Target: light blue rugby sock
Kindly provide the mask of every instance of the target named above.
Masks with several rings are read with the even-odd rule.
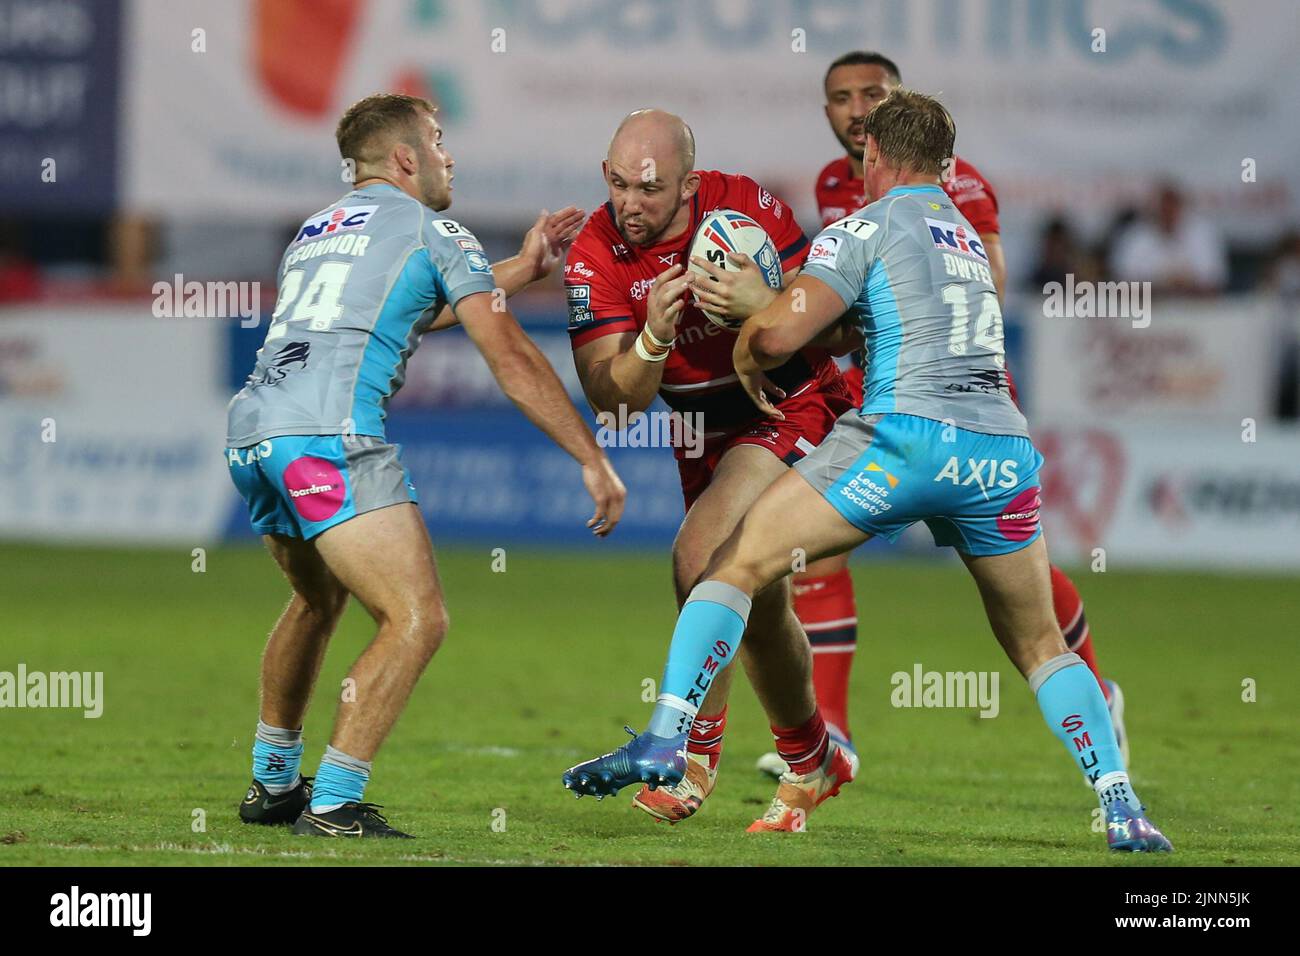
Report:
[[[1106,702],[1094,675],[1078,655],[1070,652],[1047,661],[1029,675],[1030,688],[1035,694],[1041,711],[1049,727],[1076,761],[1104,808],[1117,800],[1123,800],[1139,813],[1142,805],[1133,791],[1118,747]]]
[[[253,761],[253,777],[273,795],[286,792],[297,785],[304,746],[301,728],[296,730],[273,727],[259,720],[252,752]]]
[[[692,590],[680,613],[673,635],[656,705],[646,732],[661,737],[671,737],[688,731],[714,678],[735,656],[745,629],[752,602],[751,597],[736,587],[720,581],[703,581]]]
[[[371,762],[359,760],[331,746],[327,747],[313,786],[311,812],[319,813],[334,809],[345,803],[362,801],[371,768]]]

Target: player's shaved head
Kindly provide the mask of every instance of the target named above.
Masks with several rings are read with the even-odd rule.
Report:
[[[632,167],[643,172],[653,168],[657,171],[651,178],[659,178],[657,167],[664,163],[676,170],[679,177],[685,177],[695,166],[695,140],[690,127],[677,115],[658,109],[641,109],[628,114],[617,127],[610,143],[608,157],[611,163]],[[648,158],[654,166],[645,165]]]
[[[693,133],[680,117],[659,109],[644,109],[628,114],[618,126],[610,142],[603,168],[617,227],[629,244],[643,246],[651,245],[666,236],[674,236],[689,225],[691,199],[699,187],[700,175],[694,171],[695,145]]]

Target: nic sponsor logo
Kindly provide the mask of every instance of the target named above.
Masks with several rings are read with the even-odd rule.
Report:
[[[327,211],[304,222],[293,242],[298,243],[325,236],[332,235],[345,230],[354,230],[364,228],[372,214],[378,209],[378,205],[366,205],[362,206],[344,206]]]
[[[989,260],[977,233],[966,225],[926,217],[925,221],[929,229],[935,248],[946,252],[955,252],[987,264]]]

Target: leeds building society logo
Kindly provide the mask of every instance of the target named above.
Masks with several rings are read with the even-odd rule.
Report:
[[[871,462],[846,484],[841,488],[840,493],[851,502],[873,515],[881,515],[893,507],[887,500],[890,491],[898,486],[900,479],[888,472],[875,462]]]

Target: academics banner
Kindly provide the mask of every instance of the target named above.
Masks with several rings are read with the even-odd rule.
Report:
[[[1286,181],[1300,143],[1292,92],[1300,86],[1300,22],[1289,0],[1101,0],[1066,2],[1007,0],[437,0],[230,0],[133,0],[127,83],[127,199],[135,207],[172,214],[298,217],[333,200],[344,183],[332,132],[346,105],[376,90],[403,90],[436,99],[457,169],[455,206],[469,222],[513,223],[570,200],[590,208],[603,199],[599,165],[617,120],[633,109],[653,105],[680,112],[696,130],[698,166],[750,173],[811,221],[813,177],[840,150],[823,117],[822,79],[828,62],[852,48],[881,49],[900,63],[905,83],[940,94],[958,121],[957,149],[995,182],[1009,210],[1074,208],[1100,223],[1121,203],[1144,198],[1150,176],[1177,175],[1225,227],[1253,235],[1295,217],[1298,193]]]

